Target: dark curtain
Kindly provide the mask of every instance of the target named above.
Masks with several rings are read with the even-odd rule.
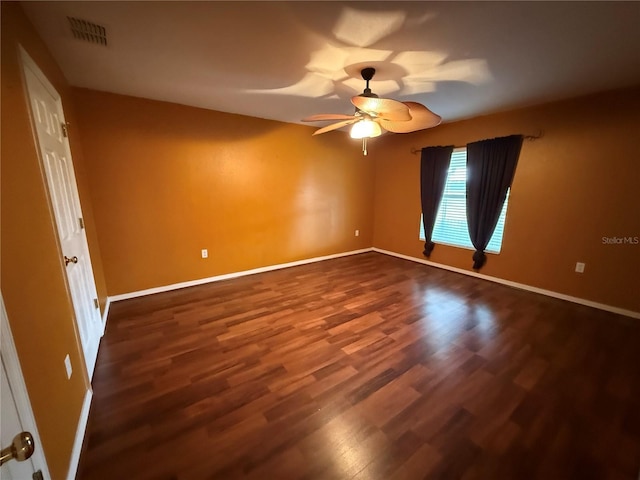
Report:
[[[473,256],[473,269],[480,269],[486,262],[486,256],[484,252],[492,236],[499,218],[507,193],[513,179],[523,139],[521,135],[510,136],[471,143],[467,145],[467,178],[466,182],[467,202],[467,217],[470,239],[476,250]]]
[[[423,223],[425,236],[424,256],[429,257],[435,245],[431,240],[434,225],[438,209],[442,198],[445,185],[452,152],[454,147],[452,146],[440,146],[436,147],[427,147],[422,149],[421,154],[421,170],[420,174],[421,182],[421,199],[423,219]]]

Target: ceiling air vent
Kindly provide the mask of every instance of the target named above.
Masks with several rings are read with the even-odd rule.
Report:
[[[67,17],[73,35],[76,39],[99,45],[107,46],[107,40],[105,27],[85,20],[72,17]]]

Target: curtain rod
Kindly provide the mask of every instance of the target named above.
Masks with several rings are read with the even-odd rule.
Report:
[[[544,130],[539,130],[537,134],[531,135],[523,135],[523,139],[532,141],[535,140],[542,138],[544,135]],[[412,154],[416,154],[421,153],[422,148],[417,148],[413,147],[412,146],[411,151]],[[455,146],[453,147],[455,148],[463,148],[467,146],[465,145],[459,145]]]

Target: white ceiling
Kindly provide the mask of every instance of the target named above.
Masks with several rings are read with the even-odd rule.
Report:
[[[378,71],[370,87],[382,97],[421,102],[448,121],[614,88],[640,84],[640,2],[302,2],[73,2],[25,2],[21,3],[72,85],[293,123],[315,113],[354,113],[348,99],[364,90],[359,68],[373,65]],[[67,15],[106,26],[108,45],[104,47],[74,39],[70,31]]]

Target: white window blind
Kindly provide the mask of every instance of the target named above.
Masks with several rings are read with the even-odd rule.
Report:
[[[453,152],[443,195],[438,211],[431,240],[435,243],[451,245],[465,248],[474,249],[469,236],[466,215],[466,147]],[[494,233],[485,251],[492,253],[500,253],[508,203],[509,191],[504,204]],[[424,231],[422,217],[420,223],[420,239],[424,240]]]

